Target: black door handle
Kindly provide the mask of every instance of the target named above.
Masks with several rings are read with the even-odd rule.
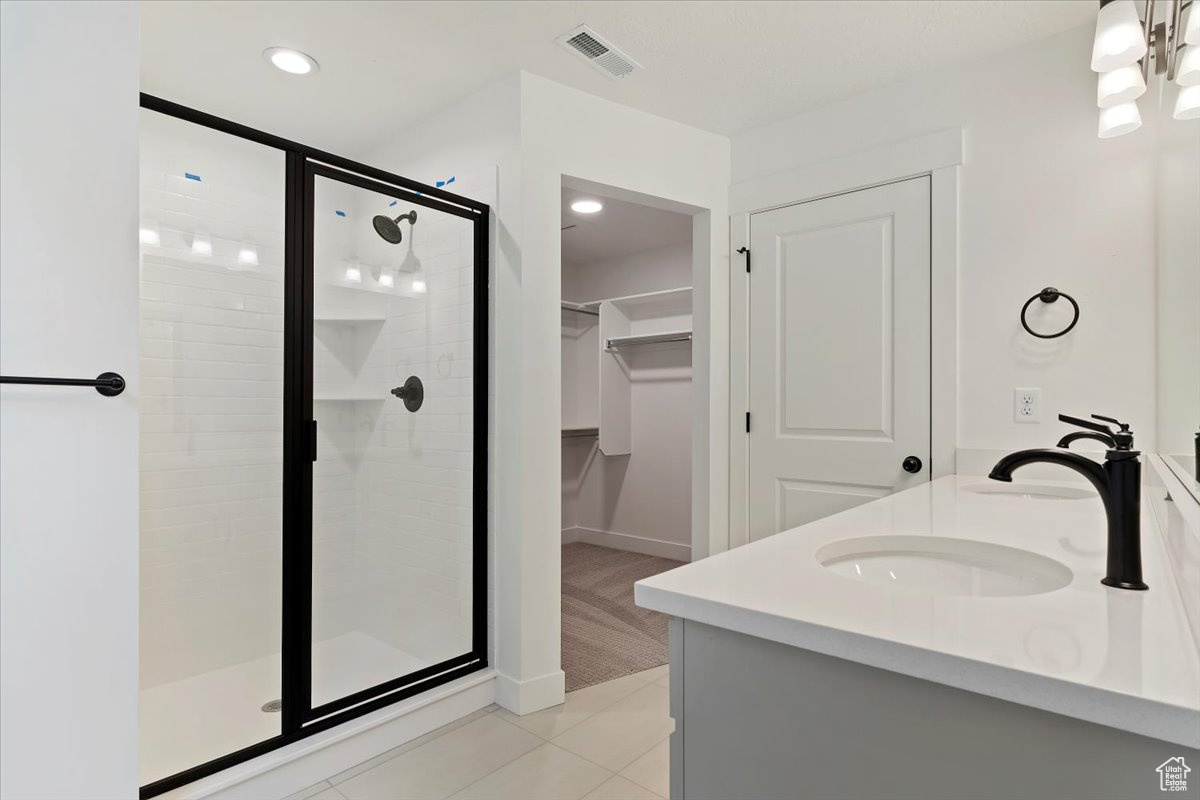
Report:
[[[916,456],[910,455],[905,458],[902,462],[902,468],[907,472],[916,474],[921,471],[923,464],[920,458]]]

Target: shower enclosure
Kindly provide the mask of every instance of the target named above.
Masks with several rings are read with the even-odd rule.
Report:
[[[144,797],[153,796],[486,666],[487,204],[144,95],[141,131],[141,768]]]

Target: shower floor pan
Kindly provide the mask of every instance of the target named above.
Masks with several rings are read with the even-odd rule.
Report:
[[[280,734],[280,713],[263,712],[263,705],[280,697],[280,655],[267,656],[140,691],[140,780],[143,785]],[[320,704],[432,664],[361,632],[352,632],[314,643],[314,702]]]

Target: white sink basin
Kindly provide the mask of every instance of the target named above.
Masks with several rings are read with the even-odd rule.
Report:
[[[838,575],[857,580],[931,594],[966,596],[1020,596],[1047,593],[1066,587],[1074,575],[1068,567],[1052,559],[1021,549],[975,541],[936,536],[890,535],[861,537],[831,542],[816,552],[818,562]]]
[[[1008,496],[1025,499],[1048,500],[1072,500],[1096,498],[1097,494],[1092,488],[1032,484],[1028,483],[1008,483],[997,481],[988,481],[982,483],[963,486],[964,490],[980,494]]]

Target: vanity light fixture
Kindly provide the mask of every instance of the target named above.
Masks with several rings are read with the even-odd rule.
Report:
[[[264,58],[275,67],[288,73],[300,75],[312,73],[319,70],[319,66],[315,59],[300,51],[283,47],[270,47],[263,51]]]
[[[191,253],[195,255],[208,257],[213,255],[213,246],[212,241],[206,231],[196,231],[193,235]]]
[[[394,278],[391,274],[385,273],[381,273],[378,280],[379,285],[386,288],[390,288],[394,287]]]
[[[243,242],[239,248],[237,258],[238,264],[255,266],[259,264],[258,252],[256,246],[247,242]]]
[[[1184,43],[1191,46],[1200,46],[1200,9],[1197,9],[1195,5],[1191,4],[1183,14],[1183,26],[1184,30],[1183,37]]]
[[[1177,96],[1173,114],[1175,120],[1191,120],[1200,119],[1200,85],[1181,88]]]
[[[571,205],[571,209],[577,213],[586,214],[593,214],[603,210],[603,205],[600,201],[592,199],[581,199],[574,201]]]
[[[1159,0],[1166,3],[1165,20],[1155,23],[1156,0],[1146,0],[1144,19],[1139,17],[1135,0],[1100,0],[1091,63],[1091,68],[1098,73],[1097,104],[1100,109],[1098,132],[1099,138],[1113,138],[1141,128],[1141,115],[1135,101],[1145,92],[1152,75],[1164,75],[1166,81],[1174,81],[1180,88],[1174,115],[1176,119],[1189,119],[1196,101],[1186,93],[1188,88],[1200,85],[1200,46],[1194,42],[1200,39],[1200,15],[1195,7],[1197,0]]]
[[[362,277],[360,268],[356,267],[348,267],[345,272],[345,278],[348,282],[357,283],[361,283]]]
[[[161,242],[161,236],[157,224],[151,221],[143,221],[139,227],[139,240],[141,244],[151,246],[160,246]]]

